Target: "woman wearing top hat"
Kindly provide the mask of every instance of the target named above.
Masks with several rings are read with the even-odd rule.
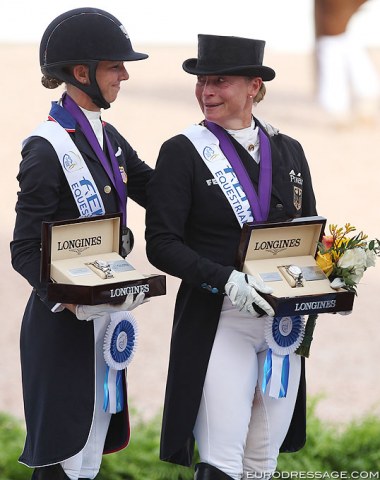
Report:
[[[134,51],[124,26],[112,15],[100,9],[80,8],[64,13],[52,21],[42,37],[40,48],[40,64],[43,75],[42,84],[48,88],[55,88],[65,82],[66,88],[61,100],[53,102],[48,118],[24,142],[18,179],[20,187],[16,209],[17,216],[11,248],[13,266],[34,287],[24,314],[21,330],[21,355],[23,390],[27,435],[20,462],[34,469],[32,479],[37,480],[95,478],[99,470],[103,452],[116,451],[126,446],[129,440],[128,406],[125,398],[115,412],[103,408],[103,386],[106,365],[103,356],[103,342],[108,313],[118,309],[131,310],[142,301],[128,297],[125,303],[117,307],[106,305],[95,307],[53,304],[47,299],[47,285],[40,281],[41,239],[41,222],[70,219],[122,211],[123,229],[126,236],[126,202],[128,196],[144,207],[146,202],[146,186],[153,170],[140,160],[136,152],[115,128],[101,119],[101,109],[107,109],[117,98],[121,83],[130,78],[123,62],[145,59],[148,55]],[[80,164],[80,176],[73,182],[66,173],[77,171]]]
[[[316,214],[315,200],[308,166],[302,147],[298,142],[252,116],[252,109],[265,95],[265,81],[271,81],[276,75],[272,69],[262,65],[265,41],[229,36],[199,35],[198,58],[187,59],[183,64],[184,71],[197,76],[195,94],[205,119],[165,142],[161,147],[154,176],[149,184],[148,193],[146,238],[148,258],[157,268],[182,279],[176,301],[163,420],[160,459],[188,466],[192,463],[195,440],[201,460],[195,467],[196,480],[237,479],[271,475],[275,469],[279,451],[296,451],[305,443],[305,386],[303,365],[300,356],[291,353],[288,389],[284,398],[275,398],[262,390],[263,365],[268,349],[264,334],[264,325],[274,311],[258,292],[271,293],[271,289],[259,279],[237,271],[234,267],[243,222],[256,220],[276,222]],[[244,190],[235,170],[236,156],[248,174],[250,185]],[[247,203],[248,194],[257,192],[258,202]],[[227,140],[230,150],[224,149]]]

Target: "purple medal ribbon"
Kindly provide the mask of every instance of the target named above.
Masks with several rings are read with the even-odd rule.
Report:
[[[219,140],[221,150],[229,161],[247,197],[255,221],[266,221],[269,214],[272,185],[272,165],[270,141],[260,127],[259,129],[260,151],[260,170],[258,192],[257,194],[250,178],[230,138],[225,130],[221,127],[213,122],[205,121],[206,126]]]
[[[111,165],[99,143],[91,126],[87,118],[83,112],[70,96],[65,93],[62,98],[62,105],[74,118],[78,123],[85,136],[105,170],[117,191],[120,211],[122,212],[123,218],[123,225],[126,225],[126,188],[121,176],[118,163],[110,141],[104,128],[103,131],[111,162]]]

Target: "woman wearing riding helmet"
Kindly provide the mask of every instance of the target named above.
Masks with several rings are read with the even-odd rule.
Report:
[[[24,314],[21,331],[21,358],[23,389],[27,436],[20,462],[34,468],[32,480],[94,478],[99,471],[103,452],[117,451],[125,447],[129,440],[128,406],[126,399],[117,414],[103,410],[103,383],[105,364],[102,350],[105,325],[80,314],[76,305],[53,304],[47,300],[47,285],[40,281],[41,237],[41,223],[122,211],[124,233],[127,237],[126,216],[127,195],[145,208],[146,186],[153,170],[140,160],[136,152],[112,125],[102,122],[100,109],[107,109],[116,100],[121,82],[130,78],[123,62],[146,59],[148,55],[134,51],[125,28],[114,16],[100,9],[78,8],[64,13],[52,21],[42,37],[40,48],[40,64],[43,75],[42,82],[46,88],[55,88],[64,82],[67,88],[59,101],[53,102],[49,115],[49,121],[44,122],[24,141],[18,179],[20,187],[16,209],[17,216],[11,248],[13,267],[32,284],[33,290]],[[57,152],[61,149],[78,152],[84,179],[80,204],[65,172],[66,165]],[[123,310],[130,310],[142,302],[141,298],[123,305]]]

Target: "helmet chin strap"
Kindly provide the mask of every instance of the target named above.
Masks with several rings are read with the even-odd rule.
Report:
[[[81,85],[83,91],[88,95],[89,95],[93,102],[99,107],[104,109],[108,109],[111,105],[104,98],[97,83],[96,78],[96,71],[98,63],[90,63],[89,66],[89,73],[90,85]]]
[[[64,70],[61,70],[59,74],[59,78],[66,82],[71,84],[81,90],[89,96],[92,100],[94,104],[100,108],[107,109],[111,106],[105,99],[102,94],[96,80],[96,71],[98,62],[92,62],[87,64],[89,68],[89,76],[90,84],[84,84],[75,79],[75,77],[71,74],[66,73]]]

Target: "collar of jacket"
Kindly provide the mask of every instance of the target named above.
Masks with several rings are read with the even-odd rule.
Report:
[[[52,101],[51,108],[48,116],[48,120],[55,121],[61,125],[68,132],[75,132],[76,128],[76,121],[69,112],[60,105],[58,101]]]
[[[75,138],[75,142],[79,147],[82,153],[96,161],[99,162],[99,160],[80,128],[77,128],[77,123],[73,116],[56,101],[53,101],[51,107],[48,117],[48,121],[54,121],[60,124],[68,133],[73,134]],[[102,125],[105,125],[104,121]]]
[[[75,132],[77,124],[75,118],[57,101],[53,101],[51,104],[51,108],[48,116],[48,120],[58,122],[67,132],[71,133]],[[104,127],[105,123],[106,122],[102,122]]]

